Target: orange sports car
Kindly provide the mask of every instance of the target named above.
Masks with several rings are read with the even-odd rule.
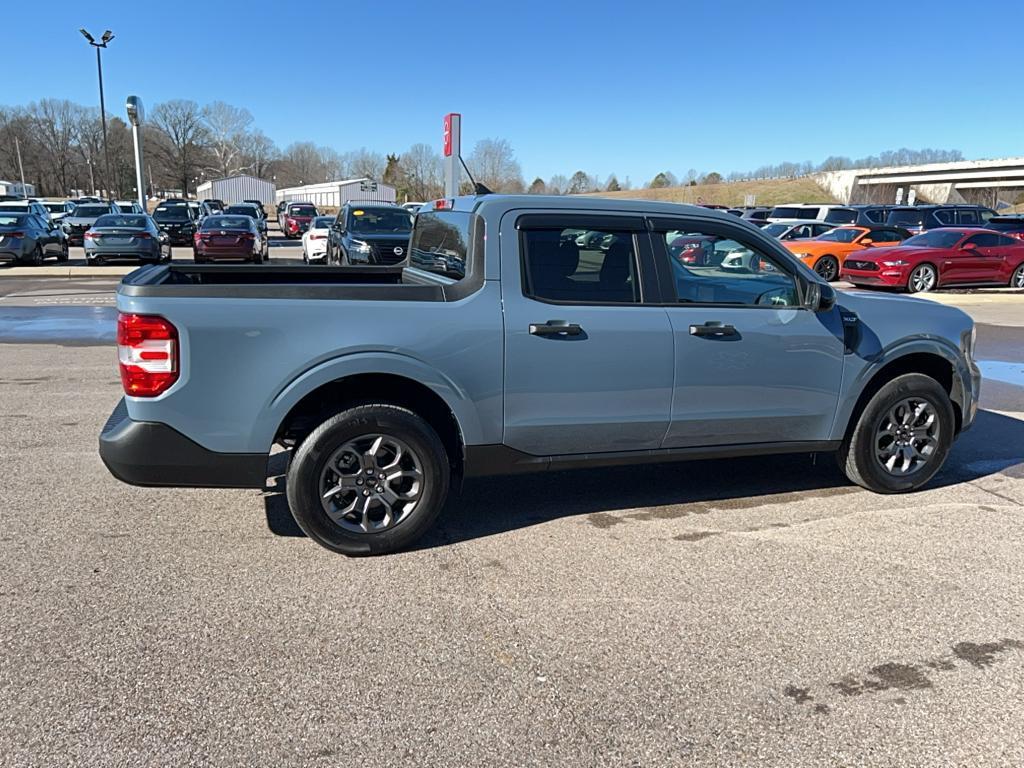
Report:
[[[839,226],[815,238],[784,241],[782,244],[826,280],[831,282],[838,279],[842,265],[849,254],[875,246],[894,246],[911,236],[910,232],[899,227],[885,226],[870,227],[862,226]]]

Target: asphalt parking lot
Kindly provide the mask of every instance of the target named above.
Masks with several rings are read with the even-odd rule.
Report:
[[[106,473],[96,453],[96,437],[121,393],[110,336],[115,278],[34,278],[0,280],[0,455],[4,463],[0,648],[0,753],[3,765],[508,765],[837,765],[1024,765],[1024,514],[1024,296],[1006,292],[947,293],[937,300],[961,306],[979,322],[978,355],[986,376],[978,422],[957,443],[945,468],[925,491],[883,498],[847,484],[828,457],[793,456],[614,469],[476,481],[449,504],[439,528],[414,551],[382,558],[345,560],[306,541],[287,511],[280,478],[269,478],[267,491],[141,489],[122,485]],[[301,258],[295,241],[272,245],[272,259]]]

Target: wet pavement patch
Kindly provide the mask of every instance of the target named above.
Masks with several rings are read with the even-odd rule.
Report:
[[[31,307],[5,306],[0,308],[0,343],[45,343],[81,346],[86,345],[106,345],[116,341],[116,326],[117,310],[111,307],[63,306]]]
[[[1006,639],[998,642],[979,644],[964,642],[959,643],[953,647],[954,654],[957,658],[967,662],[977,668],[984,668],[992,665],[996,659],[997,654],[1004,653],[1011,649],[1024,650],[1024,642],[1016,640]]]

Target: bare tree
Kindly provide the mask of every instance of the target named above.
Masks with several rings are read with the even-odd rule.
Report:
[[[559,195],[566,194],[569,186],[569,179],[565,176],[561,174],[556,174],[551,177],[547,184],[547,190],[549,194]]]
[[[345,157],[348,174],[354,178],[367,178],[377,180],[381,180],[386,166],[386,159],[382,154],[370,151],[364,147],[348,153]]]
[[[199,106],[195,101],[177,99],[157,104],[152,113],[151,124],[156,130],[155,154],[164,162],[171,177],[180,181],[182,192],[187,195],[190,184],[198,170],[207,138],[207,132]]]
[[[573,175],[569,181],[567,194],[579,194],[590,190],[590,178],[583,170],[578,170]]]
[[[82,112],[84,108],[66,100],[44,99],[37,103],[30,104],[28,110],[33,132],[39,145],[49,178],[46,187],[51,190],[58,190],[65,195],[69,190],[75,161],[77,140],[77,131]],[[104,186],[109,189],[113,180],[107,179]]]
[[[221,177],[225,177],[237,174],[247,169],[243,157],[248,131],[253,122],[253,117],[247,109],[236,107],[221,101],[215,101],[202,108],[202,121],[208,135],[209,149],[213,156],[214,162],[210,169]]]
[[[443,175],[442,160],[439,154],[428,144],[420,143],[413,145],[402,157],[402,164],[405,174],[407,188],[410,199],[417,201],[426,201],[440,197],[443,193]]]
[[[504,139],[482,139],[476,143],[467,163],[476,181],[482,183],[495,192],[522,193],[525,187],[520,167],[510,143]]]
[[[252,174],[261,178],[267,178],[272,163],[280,154],[275,144],[259,129],[246,134],[242,143],[241,150],[242,161]]]

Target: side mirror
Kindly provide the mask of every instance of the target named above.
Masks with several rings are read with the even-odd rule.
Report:
[[[869,238],[865,238],[860,241],[860,244],[867,246],[873,245],[874,241]]]
[[[815,312],[822,312],[831,310],[835,305],[837,297],[835,290],[830,284],[813,281],[809,281],[805,283],[804,296],[804,307]]]

